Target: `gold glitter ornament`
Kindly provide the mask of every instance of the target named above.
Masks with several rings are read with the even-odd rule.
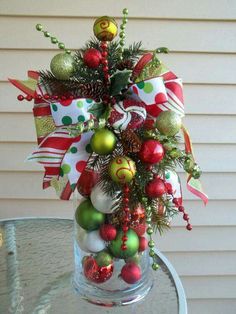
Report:
[[[51,71],[56,78],[60,80],[67,80],[72,76],[75,71],[75,61],[73,57],[70,54],[66,53],[62,53],[55,55],[51,61],[50,65]]]
[[[112,41],[115,37],[116,36],[118,31],[118,27],[116,22],[115,19],[112,18],[107,16],[103,16],[95,20],[93,28],[94,34],[98,40],[99,39],[101,41]]]
[[[136,166],[134,161],[130,158],[126,156],[118,156],[112,160],[109,166],[109,174],[112,179],[114,182],[123,184],[132,181],[136,173]]]
[[[182,124],[182,121],[180,115],[179,115],[173,111],[167,110],[169,111],[164,111],[160,113],[156,120],[155,125],[158,130],[163,134],[169,136],[173,136],[178,133],[181,128]]]

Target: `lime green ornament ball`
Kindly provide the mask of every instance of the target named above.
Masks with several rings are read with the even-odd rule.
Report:
[[[99,267],[110,266],[108,265],[112,264],[113,260],[112,256],[107,252],[106,251],[102,251],[98,253],[95,257],[95,259]]]
[[[84,200],[78,207],[75,213],[75,218],[77,223],[84,229],[88,231],[90,231],[95,230],[99,228],[101,224],[103,224],[105,219],[105,215],[97,210],[95,209],[90,200]]]
[[[122,243],[122,238],[124,235],[123,231],[119,231],[116,238],[110,243],[109,248],[113,256],[119,258],[125,259],[135,255],[138,251],[139,245],[139,239],[137,234],[131,229],[126,233],[128,239],[125,243],[125,244],[127,248],[126,250],[122,250],[121,248],[123,241]]]
[[[126,156],[119,156],[115,158],[110,162],[108,171],[110,176],[114,182],[122,184],[131,182],[133,179],[136,173],[136,166],[134,161],[130,158]]]
[[[69,80],[70,77],[74,74],[75,70],[75,61],[73,57],[70,54],[66,53],[60,53],[56,55],[55,55],[51,61],[50,65],[51,71],[56,78],[60,80]]]
[[[90,143],[92,150],[96,153],[100,155],[105,155],[111,153],[114,149],[116,145],[116,138],[113,132],[105,128],[102,128],[102,129],[95,131],[90,141]]]
[[[156,120],[155,125],[158,130],[163,134],[169,136],[173,136],[178,133],[181,128],[182,124],[182,121],[180,115],[179,115],[173,111],[164,111],[160,113]]]

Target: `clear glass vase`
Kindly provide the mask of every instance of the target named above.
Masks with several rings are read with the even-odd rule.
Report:
[[[74,222],[74,249],[75,267],[73,279],[73,285],[75,289],[81,297],[94,304],[106,306],[115,306],[132,304],[144,298],[148,293],[152,286],[152,278],[149,253],[147,249],[142,251],[128,250],[128,253],[120,251],[122,256],[115,256],[112,246],[116,245],[116,252],[122,244],[117,239],[122,237],[122,230],[118,231],[115,240],[112,241],[101,239],[101,229],[107,220],[107,215],[102,216],[98,211],[96,216],[97,222],[97,228],[93,223],[89,216],[86,216],[89,211],[86,207],[91,207],[93,203],[88,199],[81,199],[81,195],[78,192],[74,194],[75,217]],[[86,213],[85,217],[86,223],[86,229],[82,228],[84,221],[81,222],[81,216],[78,220],[78,208],[84,207]],[[129,230],[127,235],[131,242],[134,236],[135,243],[136,236],[134,232]],[[125,281],[120,275],[125,273]]]

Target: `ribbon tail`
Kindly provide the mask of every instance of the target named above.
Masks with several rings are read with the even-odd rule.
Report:
[[[23,92],[27,95],[31,95],[29,96],[35,97],[35,90],[36,92],[39,77],[39,73],[35,71],[28,71],[28,80],[24,80],[10,79],[9,80],[12,84]]]
[[[60,189],[57,193],[62,200],[68,200],[78,184],[78,181],[82,173],[86,167],[88,159],[90,155],[90,152],[86,151],[86,147],[88,147],[93,132],[88,132],[83,134],[74,141],[73,142],[64,156],[61,164],[62,174],[61,172],[62,177],[61,180],[63,180],[64,185],[62,185]],[[63,174],[63,170],[67,172]]]
[[[184,138],[185,150],[186,153],[194,155],[193,154],[193,149],[189,133],[188,132],[184,125],[182,123],[182,127],[181,127]]]
[[[204,203],[206,205],[208,201],[208,196],[204,193],[201,182],[199,179],[195,179],[190,175],[188,175],[187,182],[187,189],[193,194],[201,199]],[[188,132],[184,125],[182,125],[182,129],[181,127],[183,133],[185,146],[185,151],[187,154],[191,154],[193,158],[194,159],[192,143]]]
[[[203,191],[202,185],[200,180],[196,179],[195,179],[189,175],[187,181],[187,188],[190,192],[198,197],[203,201],[205,205],[208,203],[208,197]]]

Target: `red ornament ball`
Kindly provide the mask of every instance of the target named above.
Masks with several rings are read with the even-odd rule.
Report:
[[[131,227],[132,230],[136,232],[136,234],[140,237],[144,235],[146,230],[146,226],[145,223],[142,223]]]
[[[155,178],[146,185],[145,190],[146,193],[148,197],[155,198],[160,197],[167,192],[165,184],[163,180],[159,178]]]
[[[146,250],[148,246],[148,242],[146,238],[143,236],[139,238],[139,247],[138,251],[141,252],[145,251]]]
[[[163,159],[164,155],[164,149],[161,143],[160,143],[156,140],[151,139],[144,141],[139,152],[139,156],[141,161],[145,163],[154,164],[159,162]]]
[[[83,259],[83,262],[84,274],[87,279],[95,283],[103,283],[109,279],[110,279],[113,273],[113,269],[114,269],[113,263],[107,266],[99,267],[95,259],[91,256],[88,256]]]
[[[100,227],[100,234],[101,238],[105,241],[111,241],[115,239],[117,234],[117,230],[116,230],[115,226],[114,226],[110,224],[105,224]]]
[[[84,196],[87,197],[90,195],[93,188],[97,182],[99,177],[98,173],[94,171],[91,169],[87,169],[85,168],[82,173],[78,181],[78,183],[77,188],[79,193]]]
[[[98,67],[101,63],[102,59],[102,55],[100,51],[94,48],[89,48],[91,49],[86,50],[83,56],[83,60],[86,65],[90,68],[94,68],[92,69],[98,68]]]
[[[127,262],[123,267],[121,271],[121,277],[125,282],[129,284],[133,284],[140,280],[141,278],[141,270],[139,266],[133,262]]]

